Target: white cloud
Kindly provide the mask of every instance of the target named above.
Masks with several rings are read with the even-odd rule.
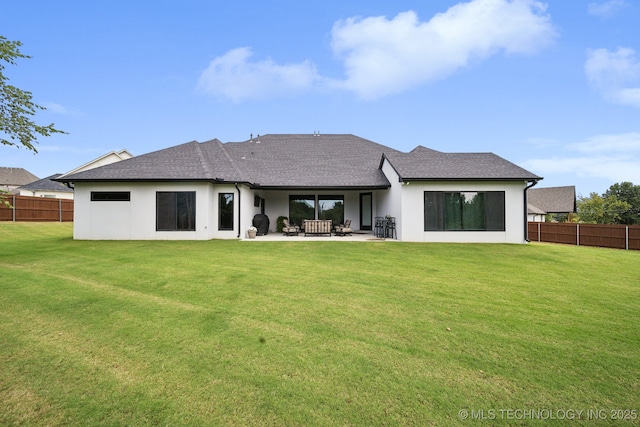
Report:
[[[569,149],[584,153],[614,153],[629,154],[640,153],[640,133],[635,132],[620,134],[609,134],[593,136],[582,142],[568,145]]]
[[[624,8],[626,4],[624,0],[610,0],[603,3],[588,3],[588,13],[594,16],[604,18],[608,18],[613,16]]]
[[[588,50],[585,66],[585,73],[590,84],[602,93],[605,99],[611,102],[631,106],[640,107],[640,62],[637,58],[635,49],[619,47],[615,52],[604,49]]]
[[[310,89],[319,78],[316,72],[314,65],[307,61],[295,64],[278,65],[270,59],[262,61],[253,62],[249,60],[253,54],[250,48],[244,47],[231,50],[210,62],[208,67],[201,75],[199,81],[199,88],[205,92],[215,95],[225,96],[236,102],[248,99],[257,99],[275,96],[286,96]]]
[[[41,104],[48,112],[61,115],[76,117],[81,117],[85,114],[79,110],[73,108],[69,108],[57,103],[51,102],[45,102]]]
[[[558,155],[548,158],[542,158],[532,159],[524,162],[525,167],[541,175],[558,174],[571,174],[581,178],[596,178],[605,179],[611,182],[619,182],[628,181],[640,184],[640,133],[610,134],[593,136],[581,142],[570,144],[565,147],[567,152],[565,156]]]
[[[546,10],[546,5],[535,0],[472,0],[454,6],[424,22],[420,22],[414,11],[402,12],[392,19],[384,17],[352,18],[336,22],[333,27],[331,45],[335,55],[344,62],[346,75],[344,80],[332,80],[320,77],[311,61],[281,65],[271,60],[251,61],[252,49],[245,47],[231,50],[213,60],[199,78],[199,89],[205,92],[229,98],[236,102],[248,99],[297,94],[317,88],[337,88],[353,91],[363,98],[372,99],[399,92],[443,78],[474,61],[478,61],[502,51],[508,54],[522,54],[535,52],[552,42],[556,34]]]
[[[55,113],[65,115],[69,115],[71,114],[69,110],[65,107],[59,104],[51,102],[47,102],[42,104],[42,106],[46,108],[47,110],[52,112]]]
[[[341,85],[356,92],[364,98],[374,98],[402,91],[417,85],[431,82],[445,77],[475,60],[484,59],[500,51],[510,54],[532,53],[551,43],[556,33],[545,10],[546,5],[532,0],[473,0],[467,3],[460,3],[424,22],[420,22],[413,11],[401,13],[391,20],[385,17],[353,18],[337,22],[332,30],[332,45],[334,52],[344,59],[347,77]]]
[[[52,145],[48,144],[38,145],[38,152],[40,153],[44,152],[57,153],[62,153],[85,154],[98,153],[103,154],[109,151],[105,149],[99,148],[79,148],[71,146]]]

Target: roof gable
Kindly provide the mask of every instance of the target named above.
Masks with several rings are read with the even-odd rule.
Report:
[[[120,161],[131,158],[134,156],[127,150],[123,149],[119,151],[112,151],[105,154],[72,170],[60,175],[62,177],[83,171],[91,169]]]
[[[538,180],[542,178],[492,153],[443,153],[420,146],[408,153],[394,153],[385,156],[402,181],[421,180],[474,180],[478,179],[487,180]]]

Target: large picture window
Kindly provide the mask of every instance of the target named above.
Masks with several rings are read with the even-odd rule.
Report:
[[[439,192],[425,191],[424,196],[424,231],[505,231],[505,193],[500,191],[480,192]]]
[[[315,195],[308,196],[304,195],[291,195],[289,198],[289,220],[293,225],[302,225],[304,219],[315,219]]]
[[[318,195],[318,219],[325,220],[332,220],[334,225],[343,224],[344,222],[344,196],[336,196]]]
[[[195,231],[196,227],[195,219],[196,217],[196,192],[156,192],[156,231]]]
[[[219,193],[219,224],[218,226],[219,230],[233,230],[234,226],[234,193]]]

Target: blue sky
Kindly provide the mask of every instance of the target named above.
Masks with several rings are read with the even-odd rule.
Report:
[[[33,57],[4,70],[11,83],[34,94],[34,101],[48,108],[35,119],[41,124],[53,123],[70,134],[40,139],[36,156],[24,150],[0,145],[0,166],[24,167],[39,177],[66,172],[112,150],[126,149],[138,155],[194,140],[243,141],[252,134],[283,133],[351,133],[406,152],[419,145],[446,152],[493,152],[545,178],[539,187],[575,185],[579,194],[602,193],[613,183],[640,180],[640,2],[628,0],[560,1],[507,0],[435,1],[231,1],[47,1],[25,0],[3,3],[0,19],[0,35],[23,42],[22,52]]]

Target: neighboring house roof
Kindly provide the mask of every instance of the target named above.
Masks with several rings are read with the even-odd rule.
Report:
[[[73,190],[69,188],[64,184],[53,180],[61,176],[61,174],[55,174],[48,177],[35,181],[23,186],[19,187],[20,190],[37,191],[49,191],[56,192],[73,193]]]
[[[0,186],[8,186],[15,187],[23,185],[30,183],[39,179],[39,178],[26,170],[22,168],[6,167],[0,167]]]
[[[528,189],[528,204],[546,213],[569,213],[576,212],[576,205],[575,186],[563,186],[559,187],[535,188]],[[535,213],[530,210],[529,213]]]
[[[513,179],[536,180],[541,178],[491,153],[443,153],[423,147],[418,147],[408,154],[350,134],[325,135],[313,134],[271,134],[256,137],[243,142],[223,143],[216,139],[202,143],[194,141],[143,155],[105,166],[59,177],[64,182],[99,181],[132,181],[197,180],[244,183],[261,188],[388,188],[390,184],[381,169],[382,161],[387,158],[402,179]]]
[[[445,153],[420,146],[408,153],[400,153],[386,154],[385,156],[395,170],[402,181],[421,180],[464,180],[468,179],[499,180],[515,179],[538,180],[542,178],[492,153]]]
[[[134,157],[127,149],[123,149],[119,151],[111,151],[76,168],[61,175],[62,176],[70,175],[82,171],[91,169],[113,163],[123,160],[128,159]]]
[[[534,206],[529,203],[527,205],[528,210],[528,214],[537,215],[545,215],[547,212],[540,209],[535,206]]]

